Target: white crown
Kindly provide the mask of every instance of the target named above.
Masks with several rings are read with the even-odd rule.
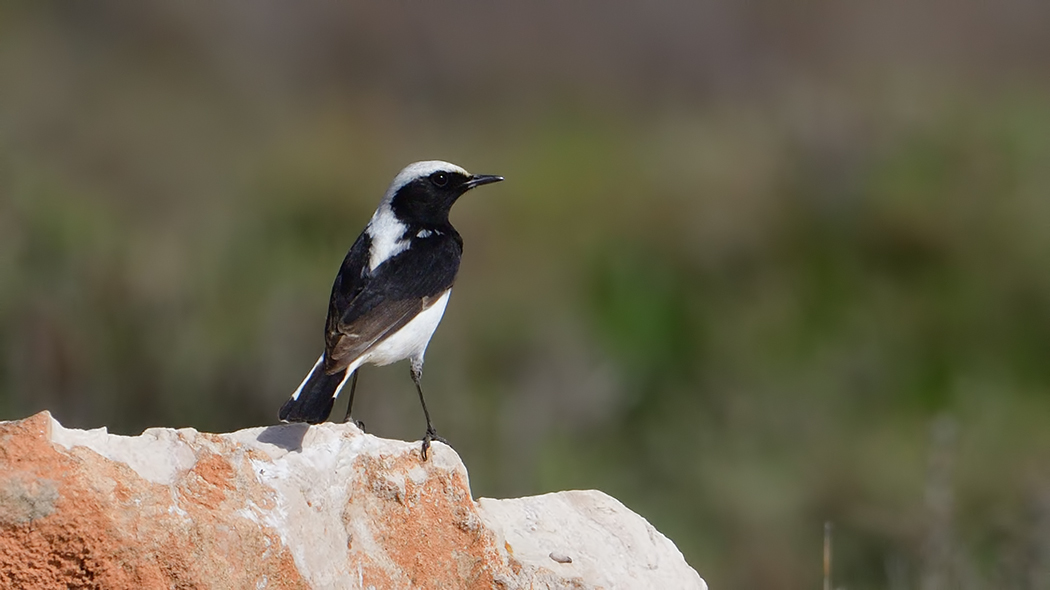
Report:
[[[428,176],[433,173],[441,171],[453,173],[458,173],[467,176],[471,176],[468,172],[462,168],[454,164],[448,162],[435,160],[417,162],[410,164],[400,171],[391,184],[382,202],[390,202],[399,189],[414,180]]]

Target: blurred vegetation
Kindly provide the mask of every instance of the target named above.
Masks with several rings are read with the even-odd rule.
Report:
[[[436,424],[465,459],[476,495],[523,495],[569,488],[601,488],[640,513],[671,538],[713,588],[818,588],[823,523],[834,522],[836,588],[1050,588],[1050,83],[1050,6],[1032,2],[891,2],[868,6],[821,1],[800,4],[665,1],[636,7],[546,1],[536,3],[320,4],[35,3],[0,7],[0,420],[48,409],[66,425],[132,434],[158,424],[218,431],[274,423],[277,409],[317,356],[331,278],[393,175],[408,161],[439,157],[509,181],[464,199],[452,214],[467,248],[455,296],[429,350],[425,381]],[[423,422],[404,366],[363,370],[356,413],[380,436],[418,438]]]

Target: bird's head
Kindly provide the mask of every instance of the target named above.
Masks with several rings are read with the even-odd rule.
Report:
[[[385,199],[398,219],[407,222],[415,222],[423,224],[441,224],[447,222],[450,209],[460,196],[475,187],[504,180],[501,176],[471,174],[459,166],[444,161],[423,161],[408,165],[396,176],[387,192]]]

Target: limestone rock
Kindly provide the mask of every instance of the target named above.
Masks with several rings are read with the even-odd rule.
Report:
[[[150,429],[136,437],[112,435],[101,429],[86,431],[66,429],[45,412],[17,422],[0,422],[0,589],[64,588],[131,589],[541,589],[707,589],[705,584],[666,537],[614,499],[597,491],[573,491],[513,500],[471,499],[466,469],[454,451],[441,443],[434,444],[429,462],[419,460],[419,444],[376,438],[348,425],[329,423],[311,427],[297,424],[248,429],[228,434],[203,434],[192,429]]]

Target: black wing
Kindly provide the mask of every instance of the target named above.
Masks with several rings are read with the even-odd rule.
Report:
[[[405,325],[420,312],[431,305],[452,286],[458,271],[462,248],[459,236],[452,230],[434,234],[424,239],[414,238],[410,247],[381,264],[373,271],[368,270],[369,238],[364,233],[351,249],[334,284],[326,326],[325,372],[330,374],[342,370],[368,350]]]

